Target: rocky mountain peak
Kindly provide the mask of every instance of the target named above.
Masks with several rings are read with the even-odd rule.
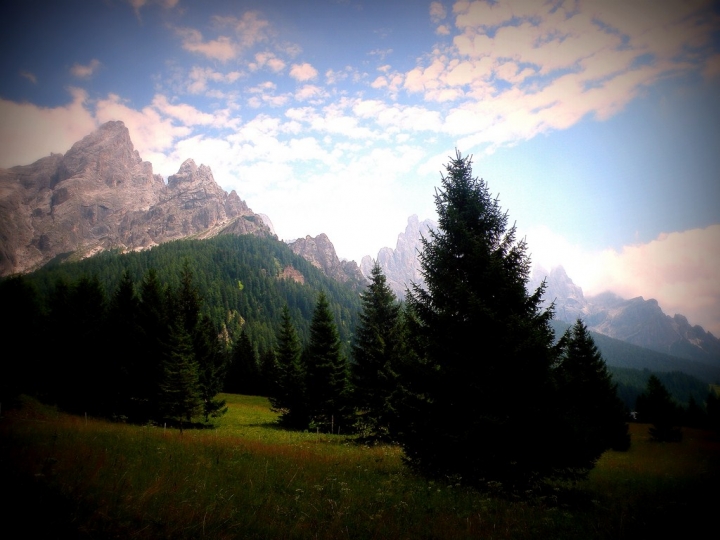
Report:
[[[120,121],[111,121],[102,125],[95,131],[74,144],[71,148],[62,158],[62,163],[58,171],[57,183],[69,178],[83,174],[94,175],[108,186],[116,185],[119,178],[136,168],[142,161],[131,140],[127,127]]]
[[[315,237],[308,236],[287,243],[293,252],[307,260],[317,268],[321,270],[329,277],[341,282],[350,282],[359,285],[364,285],[366,281],[355,261],[340,261],[337,255],[333,244],[324,232]]]
[[[183,184],[202,184],[215,187],[217,185],[212,174],[211,168],[203,164],[198,167],[193,159],[190,158],[184,161],[176,174],[168,177],[168,187],[173,188],[181,188]]]
[[[209,167],[187,159],[166,186],[161,176],[153,174],[152,163],[143,162],[133,145],[127,128],[123,123],[114,121],[102,125],[97,130],[76,143],[64,156],[52,155],[29,165],[0,171],[0,275],[27,271],[42,265],[62,253],[80,258],[111,248],[129,250],[146,248],[167,241],[191,236],[207,237],[222,233],[271,235],[261,218],[253,213],[235,192],[228,196],[216,182]]]
[[[584,318],[587,313],[587,302],[581,288],[574,283],[562,266],[555,266],[549,272],[540,266],[534,266],[532,276],[528,283],[528,290],[531,294],[537,289],[544,279],[546,287],[543,297],[542,307],[546,308],[554,303],[555,318],[573,322],[579,318]]]
[[[378,253],[376,260],[385,275],[388,284],[398,298],[404,298],[406,289],[411,283],[424,284],[421,272],[419,254],[422,249],[421,238],[429,238],[430,231],[437,228],[436,222],[428,219],[420,221],[417,215],[412,215],[408,219],[405,231],[399,234],[395,249],[384,247]],[[364,256],[361,262],[361,270],[365,276],[369,276],[375,261],[369,256]]]

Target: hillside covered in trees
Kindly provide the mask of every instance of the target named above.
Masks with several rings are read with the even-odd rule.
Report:
[[[1,392],[4,399],[28,392],[73,411],[141,422],[170,422],[182,427],[226,412],[220,391],[267,395],[283,426],[293,429],[358,434],[362,439],[399,443],[409,467],[428,477],[456,478],[471,486],[500,486],[516,492],[549,479],[573,480],[585,477],[605,450],[628,448],[627,413],[606,363],[582,320],[556,336],[551,311],[540,306],[545,285],[528,292],[529,262],[525,241],[515,239],[515,230],[484,182],[472,176],[471,160],[458,154],[449,163],[436,197],[440,226],[424,241],[420,258],[425,286],[414,285],[405,304],[400,304],[376,264],[370,285],[362,290],[335,282],[276,239],[226,235],[207,240],[174,241],[143,252],[102,254],[78,263],[55,263],[25,277],[13,277],[0,282],[9,357]],[[688,408],[696,401],[697,388],[689,392]]]

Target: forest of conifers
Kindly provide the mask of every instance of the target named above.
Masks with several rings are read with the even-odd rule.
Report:
[[[550,325],[552,313],[539,308],[543,290],[526,291],[529,265],[525,247],[483,181],[472,177],[470,159],[459,156],[449,164],[436,198],[440,229],[425,240],[421,260],[427,287],[411,287],[406,305],[399,304],[376,265],[369,286],[341,284],[330,279],[278,240],[251,236],[222,236],[207,240],[177,241],[135,254],[104,253],[77,263],[55,263],[25,277],[11,277],[0,282],[6,340],[2,400],[27,392],[71,410],[138,422],[172,422],[180,427],[224,413],[221,391],[268,395],[284,426],[295,429],[355,432],[366,438],[399,442],[411,467],[430,476],[463,476],[471,485],[499,480],[517,488],[547,476],[575,478],[585,475],[605,449],[628,447],[625,407],[586,327],[580,322],[558,337]],[[648,381],[665,407],[670,398],[659,379]],[[304,284],[283,276],[288,266],[303,274]],[[675,411],[669,429],[674,430],[680,419]],[[529,449],[527,440],[543,442]]]

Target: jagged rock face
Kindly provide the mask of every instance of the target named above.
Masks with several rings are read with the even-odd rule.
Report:
[[[645,300],[642,296],[627,300],[605,296],[595,305],[593,296],[587,299],[591,308],[587,317],[587,324],[593,330],[618,339],[653,350],[680,357],[720,366],[720,341],[699,326],[691,326],[686,318],[681,315],[670,316],[665,314],[654,299]]]
[[[376,260],[386,277],[387,283],[399,299],[403,299],[407,288],[413,283],[423,286],[424,282],[421,273],[419,254],[422,249],[421,238],[429,238],[429,230],[436,230],[437,226],[433,221],[428,219],[420,222],[417,215],[409,217],[405,232],[399,234],[396,246],[394,250],[388,247],[382,248],[379,252]],[[369,277],[374,263],[373,259],[369,256],[364,256],[360,267],[363,274]]]
[[[325,233],[322,233],[316,237],[307,236],[288,243],[289,246],[294,253],[304,258],[329,277],[343,283],[350,283],[358,285],[363,285],[367,283],[358,266],[354,261],[340,261],[336,253],[334,246]]]
[[[0,275],[27,271],[41,266],[58,255],[67,254],[80,258],[111,248],[134,250],[189,236],[208,237],[222,232],[272,234],[263,223],[234,192],[227,194],[215,183],[209,168],[187,160],[166,186],[161,176],[153,174],[152,164],[143,161],[134,148],[127,129],[122,122],[108,122],[73,146],[65,155],[52,155],[29,165],[0,170]]]
[[[539,267],[533,268],[533,275],[528,285],[528,292],[532,294],[541,284],[544,278],[546,287],[543,296],[542,308],[547,308],[553,303],[555,318],[567,322],[574,322],[579,318],[585,319],[588,312],[588,304],[584,297],[582,289],[571,280],[562,266],[557,266],[548,272]]]

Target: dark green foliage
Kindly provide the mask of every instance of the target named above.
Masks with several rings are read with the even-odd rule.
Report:
[[[215,398],[222,390],[226,376],[227,366],[227,356],[219,338],[217,330],[209,318],[205,316],[201,316],[194,332],[193,339],[194,350],[198,365],[199,386],[203,409],[206,422],[212,417],[219,417],[227,412],[226,401]]]
[[[163,417],[179,422],[181,430],[185,421],[190,422],[192,417],[202,412],[202,404],[197,362],[196,362],[192,339],[185,328],[183,318],[179,315],[173,319],[170,329],[168,344],[162,364],[163,370],[159,388],[159,409]]]
[[[646,389],[637,399],[636,408],[639,421],[653,424],[649,429],[650,438],[660,442],[679,442],[683,436],[679,427],[680,421],[680,408],[673,400],[668,391],[662,383],[656,376],[652,375],[648,381]]]
[[[96,414],[108,414],[113,396],[104,385],[97,385],[95,381],[111,381],[116,374],[112,372],[112,365],[106,362],[102,353],[108,344],[105,335],[107,308],[107,300],[104,289],[97,278],[84,276],[72,287],[60,281],[50,302],[50,320],[48,326],[51,348],[57,356],[49,371],[51,376],[47,382],[47,390],[51,398],[73,412]]]
[[[306,398],[310,419],[316,427],[323,430],[337,432],[343,427],[349,432],[350,413],[348,403],[348,369],[346,361],[341,351],[341,345],[338,331],[325,294],[320,292],[310,327],[310,339],[305,353],[307,380]]]
[[[273,396],[277,395],[278,389],[278,383],[280,375],[276,354],[274,349],[270,348],[261,352],[259,356],[260,383],[259,395],[266,396]]]
[[[274,347],[275,331],[280,323],[282,307],[288,303],[300,338],[307,341],[317,293],[320,289],[326,292],[331,310],[336,318],[343,347],[349,346],[359,309],[358,289],[329,278],[303,258],[293,253],[285,243],[271,238],[262,238],[250,235],[224,235],[205,240],[182,240],[166,243],[145,251],[122,254],[105,252],[79,262],[49,265],[28,276],[28,280],[36,285],[41,297],[47,296],[59,277],[72,284],[84,275],[96,275],[107,291],[115,291],[124,271],[129,271],[135,283],[140,281],[150,269],[155,269],[157,280],[175,291],[181,286],[183,266],[190,261],[194,275],[194,283],[203,302],[203,312],[209,316],[214,325],[232,341],[236,340],[241,330],[245,331],[256,349],[262,351]],[[282,278],[282,270],[289,266],[299,271],[304,277],[304,283]]]
[[[655,375],[668,390],[673,398],[680,404],[688,404],[692,398],[697,403],[704,402],[707,392],[707,383],[693,376],[678,371],[666,372],[653,372],[647,369],[641,370],[608,366],[614,380],[618,385],[618,395],[629,410],[634,410],[637,398],[644,390],[651,375]]]
[[[0,283],[0,298],[13,307],[16,295],[26,306],[27,320],[35,323],[30,333],[18,327],[15,334],[29,341],[38,344],[33,356],[37,365],[27,364],[34,371],[12,376],[13,392],[33,393],[70,411],[142,422],[166,418],[187,422],[192,415],[202,412],[207,420],[224,412],[224,402],[215,398],[222,388],[226,361],[225,345],[211,319],[202,313],[202,299],[194,282],[192,267],[187,263],[181,268],[177,288],[164,287],[154,270],[148,270],[139,288],[141,294],[139,299],[130,272],[124,271],[109,301],[97,277],[82,277],[76,283],[58,280],[48,292],[46,316],[34,303],[32,282],[5,280]],[[15,288],[23,294],[14,294]]]
[[[262,385],[257,354],[246,331],[242,331],[233,346],[231,353],[229,366],[224,388],[226,392],[250,395],[260,395]]]
[[[132,363],[137,368],[133,370],[135,385],[131,398],[133,406],[130,411],[131,418],[146,419],[155,417],[159,414],[158,407],[158,388],[163,375],[162,361],[169,338],[170,320],[168,307],[166,301],[166,288],[161,284],[157,272],[151,268],[144,276],[140,285],[141,300],[139,314],[140,336],[138,345],[142,353],[138,361]]]
[[[283,426],[299,429],[307,428],[310,420],[306,393],[306,374],[305,367],[302,362],[302,348],[290,316],[289,310],[286,305],[283,309],[282,322],[277,337],[276,355],[268,355],[266,362],[272,362],[276,365],[277,381],[270,398],[271,404],[274,410],[281,413],[280,422]]]
[[[106,383],[106,390],[111,397],[110,414],[117,416],[127,416],[132,409],[134,403],[133,398],[137,398],[137,387],[139,378],[146,377],[143,351],[141,347],[142,331],[140,324],[140,301],[135,292],[135,287],[129,272],[124,272],[121,280],[111,299],[108,314],[108,327],[107,334],[113,346],[107,349],[106,358],[112,375]]]
[[[525,241],[515,241],[515,227],[507,228],[507,215],[490,195],[485,182],[472,177],[471,160],[458,155],[450,161],[435,198],[440,227],[423,244],[424,249],[420,257],[426,289],[414,286],[407,300],[413,315],[410,319],[419,358],[411,376],[402,375],[410,397],[405,400],[404,420],[400,439],[408,462],[415,469],[434,476],[461,476],[464,483],[477,484],[492,480],[514,485],[524,485],[533,478],[549,474],[555,466],[552,441],[548,441],[548,425],[556,423],[552,411],[553,382],[551,377],[553,333],[549,325],[552,312],[540,310],[542,288],[529,296],[525,287],[530,273]]]
[[[362,296],[362,306],[353,349],[354,362],[351,366],[352,382],[352,404],[358,412],[356,430],[365,436],[376,439],[391,439],[391,433],[395,427],[397,414],[394,403],[399,386],[397,369],[405,352],[400,307],[394,294],[387,284],[386,279],[377,262],[372,269],[371,282]]]
[[[616,394],[616,387],[602,357],[598,351],[585,325],[579,319],[572,328],[568,329],[557,344],[558,364],[554,371],[557,387],[556,397],[562,422],[558,424],[559,429],[556,438],[559,443],[557,456],[561,465],[570,468],[579,476],[584,476],[593,466],[602,453],[608,449],[627,450],[630,444],[625,407]]]
[[[209,417],[222,415],[226,410],[224,401],[214,399],[222,389],[225,376],[226,357],[221,347],[218,334],[209,318],[201,314],[203,301],[195,282],[195,277],[189,261],[185,259],[180,275],[180,286],[174,293],[168,291],[168,304],[172,313],[176,316],[186,335],[191,338],[193,366],[197,373],[197,384],[196,391],[202,405],[202,411],[207,422]],[[173,334],[171,330],[170,340],[172,353]],[[184,398],[191,402],[192,396],[188,395]],[[188,420],[193,415],[186,415]],[[167,377],[167,366],[164,370]],[[190,386],[186,391],[191,392]]]
[[[37,329],[42,326],[44,319],[37,291],[33,284],[21,276],[14,276],[0,282],[0,326],[3,337],[3,360],[0,364],[0,403],[7,407],[14,403],[21,392],[38,392],[41,383],[37,357],[43,353],[36,338]]]

